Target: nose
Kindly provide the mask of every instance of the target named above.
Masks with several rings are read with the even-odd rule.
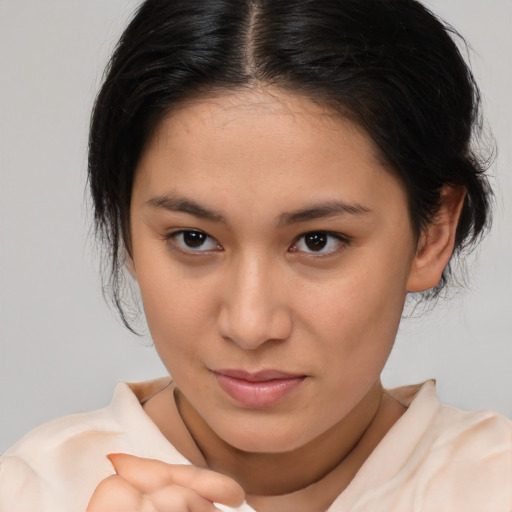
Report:
[[[292,330],[292,318],[290,309],[286,299],[286,291],[281,280],[277,278],[278,269],[272,269],[272,263],[253,257],[236,265],[236,270],[230,274],[224,289],[224,299],[219,316],[218,324],[219,332],[223,338],[229,340],[244,349],[253,350],[257,349],[264,344],[271,341],[282,341],[288,339]]]

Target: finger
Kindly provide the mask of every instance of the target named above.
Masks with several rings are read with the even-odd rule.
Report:
[[[90,501],[86,512],[215,512],[215,507],[210,501],[206,500],[193,491],[176,485],[167,486],[149,495],[144,495],[125,480],[118,475],[114,475],[102,481],[98,486]]]
[[[144,498],[143,494],[120,476],[116,475],[112,475],[101,482],[97,487],[88,505],[86,512],[117,512],[138,511],[142,509]]]
[[[245,498],[245,493],[239,484],[227,476],[205,469],[187,465],[171,465],[158,460],[141,458],[125,454],[112,454],[108,456],[118,474],[129,482],[143,493],[151,493],[170,484],[174,484],[191,489],[208,501],[222,503],[234,507],[239,506]]]
[[[215,508],[212,502],[202,497],[190,488],[186,488],[176,485],[168,485],[145,497],[153,504],[153,507],[160,512],[215,512]]]

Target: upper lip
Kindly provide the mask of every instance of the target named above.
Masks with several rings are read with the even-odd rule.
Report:
[[[211,370],[215,373],[228,377],[243,380],[250,382],[264,382],[274,380],[279,380],[299,378],[305,377],[305,375],[301,374],[292,373],[271,369],[254,372],[250,372],[238,369],[221,369],[217,370]]]

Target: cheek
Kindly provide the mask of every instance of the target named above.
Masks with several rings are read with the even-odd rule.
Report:
[[[340,279],[334,280],[318,292],[313,300],[305,301],[304,311],[310,311],[309,316],[317,318],[316,324],[333,333],[340,329],[363,333],[374,330],[379,326],[383,329],[386,325],[395,326],[400,319],[406,294],[405,281],[402,277],[395,279],[392,271],[382,272],[376,267],[364,266],[363,268],[347,270],[346,275]],[[356,344],[360,340],[354,339],[352,343]],[[380,338],[385,333],[381,331]]]
[[[315,300],[307,301],[303,309],[311,320],[309,324],[314,338],[323,339],[328,349],[325,354],[328,359],[324,363],[329,367],[342,366],[351,376],[373,368],[380,370],[387,358],[392,347],[400,321],[406,294],[406,274],[403,263],[396,263],[394,269],[392,264],[375,261],[369,262],[363,259],[357,265],[351,266],[341,278],[331,280],[330,284],[315,294]],[[335,360],[337,364],[331,365],[330,360]]]
[[[146,318],[151,334],[156,345],[167,339],[179,338],[181,334],[199,323],[198,312],[202,310],[196,296],[194,302],[191,292],[191,287],[183,283],[169,268],[169,264],[161,261],[157,258],[153,258],[151,265],[145,264],[141,257],[137,268],[145,270],[138,272],[137,278]],[[192,307],[195,301],[196,306]]]
[[[182,380],[179,369],[190,368],[193,361],[197,361],[200,350],[197,340],[201,339],[199,328],[202,324],[196,310],[191,307],[187,307],[187,303],[175,288],[167,287],[155,287],[141,291],[147,322],[156,351],[167,370],[174,378]]]

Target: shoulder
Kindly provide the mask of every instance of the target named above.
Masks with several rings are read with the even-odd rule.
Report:
[[[101,456],[109,446],[115,445],[115,424],[106,411],[100,410],[89,413],[69,416],[49,422],[31,431],[0,457],[0,510],[8,512],[22,512],[36,510],[49,510],[50,506],[63,506],[53,503],[55,496],[61,496],[70,480],[76,478],[74,487],[75,495],[68,504],[68,511],[74,511],[73,502],[86,502],[86,495],[90,496],[96,484],[96,475],[106,477],[110,471],[107,459]],[[81,471],[87,464],[91,472]]]
[[[372,493],[382,503],[390,503],[386,510],[401,511],[416,509],[425,512],[449,512],[461,510],[465,512],[509,512],[512,508],[512,421],[502,415],[488,411],[466,411],[442,404],[437,400],[434,381],[430,381],[422,385],[392,391],[392,395],[409,408],[376,450],[374,461],[380,484],[377,491]]]
[[[488,410],[474,411],[468,411],[456,408],[439,402],[436,393],[435,381],[431,380],[419,385],[409,386],[390,391],[391,396],[407,407],[407,411],[397,425],[402,434],[406,431],[412,432],[417,447],[423,444],[428,447],[428,453],[448,450],[452,456],[456,454],[462,457],[468,456],[474,459],[475,454],[492,453],[510,450],[512,446],[512,420],[500,414]]]
[[[23,437],[0,457],[0,511],[5,512],[45,511],[60,512],[84,511],[92,493],[99,482],[114,472],[106,455],[110,453],[123,452],[145,456],[153,444],[163,443],[158,430],[143,411],[136,393],[126,383],[119,383],[116,387],[112,401],[107,407],[90,412],[70,415],[51,421],[36,428]]]
[[[478,411],[466,411],[444,404],[440,404],[439,409],[431,428],[436,436],[432,449],[442,449],[449,448],[453,455],[468,456],[473,457],[479,453],[488,455],[494,453],[498,453],[512,449],[512,421],[501,414],[486,410]]]
[[[489,411],[479,411],[473,412],[463,411],[442,404],[432,429],[435,434],[431,447],[430,462],[432,466],[432,476],[429,487],[437,490],[437,494],[441,496],[446,492],[455,492],[457,487],[459,492],[471,498],[474,507],[480,502],[480,510],[493,510],[490,504],[495,500],[497,504],[506,502],[512,508],[512,421],[502,415]]]
[[[120,383],[116,387],[114,398],[109,406],[93,411],[65,416],[48,422],[35,428],[18,441],[1,456],[2,468],[11,458],[16,457],[30,463],[31,466],[37,469],[41,464],[48,464],[48,456],[57,457],[63,450],[68,453],[70,448],[86,444],[95,445],[105,439],[119,435],[121,430],[122,416],[119,406],[124,410],[127,406],[126,401],[130,399],[127,384]]]
[[[418,480],[418,492],[422,497],[426,510],[452,510],[446,504],[451,503],[454,510],[504,512],[512,509],[512,421],[502,415],[489,411],[465,411],[443,404],[439,404],[437,411],[424,434],[424,447],[425,451]]]

